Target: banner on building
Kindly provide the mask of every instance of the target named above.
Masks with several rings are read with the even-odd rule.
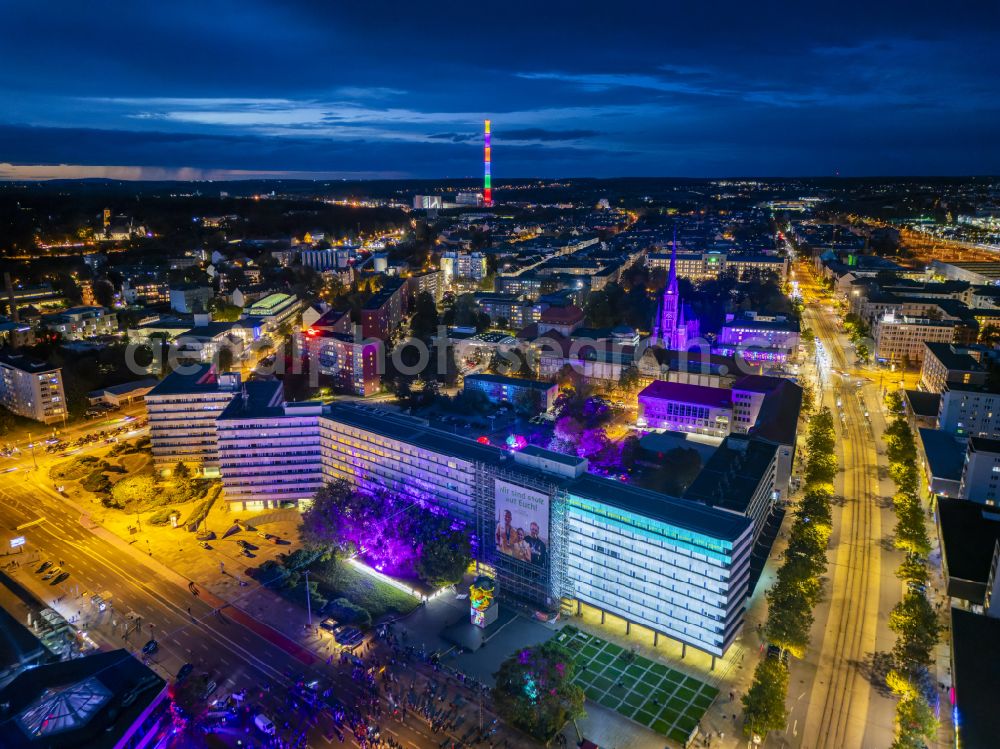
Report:
[[[495,543],[497,552],[542,568],[547,564],[549,543],[549,495],[497,479],[495,486],[495,504],[497,515],[495,522]]]

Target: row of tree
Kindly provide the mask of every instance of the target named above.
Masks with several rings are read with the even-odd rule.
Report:
[[[892,749],[919,749],[933,742],[937,729],[936,710],[937,698],[931,668],[940,630],[938,619],[926,595],[926,586],[929,578],[926,559],[931,549],[920,493],[920,481],[917,469],[917,452],[913,433],[903,412],[901,396],[895,392],[885,399],[893,417],[885,432],[889,472],[896,486],[893,503],[896,516],[895,545],[907,555],[895,573],[907,586],[903,598],[892,610],[889,617],[889,628],[898,636],[892,652],[892,665],[886,677],[887,685],[899,698],[896,710],[896,734]]]
[[[768,617],[763,630],[770,647],[767,656],[757,665],[751,687],[742,700],[744,711],[744,730],[748,736],[765,736],[769,731],[784,729],[787,720],[786,703],[788,680],[787,653],[799,658],[804,657],[813,620],[813,608],[819,600],[822,588],[821,577],[827,569],[826,549],[832,529],[832,512],[833,480],[839,467],[834,453],[835,437],[832,413],[824,407],[810,418],[806,444],[807,455],[804,492],[795,510],[784,561],[777,572],[775,584],[767,591]]]

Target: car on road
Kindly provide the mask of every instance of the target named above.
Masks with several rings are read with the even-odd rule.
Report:
[[[154,639],[150,639],[142,648],[142,653],[145,655],[152,655],[158,651],[158,642]]]
[[[176,677],[177,681],[182,681],[188,677],[192,673],[194,666],[190,663],[186,663],[178,670]]]
[[[338,624],[334,619],[330,618],[326,618],[321,622],[320,627],[328,632],[332,633],[338,628]]]
[[[57,566],[49,569],[41,578],[46,581],[50,580],[62,572],[62,568]]]
[[[218,687],[217,682],[213,679],[209,679],[206,683],[204,688],[202,692],[202,699],[206,700],[215,692]]]
[[[210,544],[206,541],[201,541],[200,543],[199,541],[199,546],[204,549],[209,550],[212,548]]]
[[[93,605],[98,608],[99,611],[104,611],[107,606],[106,600],[100,594],[96,594],[91,597],[90,601]]]
[[[48,569],[48,568],[52,566],[52,560],[46,560],[36,569],[36,573],[41,573]]]
[[[271,736],[275,735],[276,730],[273,721],[267,716],[263,714],[257,714],[254,719],[254,724],[260,731],[266,735]]]

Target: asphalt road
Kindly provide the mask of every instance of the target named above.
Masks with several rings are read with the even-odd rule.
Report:
[[[53,604],[67,618],[78,613],[96,642],[136,650],[154,636],[160,647],[150,664],[168,680],[187,662],[195,665],[195,674],[211,673],[219,685],[216,696],[246,687],[250,696],[277,724],[289,718],[293,728],[280,733],[290,737],[301,720],[289,715],[284,706],[285,689],[296,677],[317,678],[333,686],[334,695],[347,705],[355,705],[362,688],[347,675],[319,659],[309,667],[280,645],[288,642],[278,633],[268,638],[234,620],[238,613],[223,608],[220,615],[200,596],[193,596],[188,589],[138,561],[136,555],[94,534],[81,523],[81,515],[47,487],[43,471],[24,470],[0,476],[0,527],[8,538],[23,534],[28,540],[22,560],[47,559],[61,565],[71,576],[54,588],[33,572],[37,565],[23,564],[13,575],[49,605]],[[383,719],[383,728],[406,747],[438,747],[444,734],[432,734],[423,720],[411,714],[406,725]],[[308,746],[341,745],[339,739],[326,740],[322,724],[308,731]],[[141,618],[141,631],[122,637],[123,617],[129,612]],[[110,594],[111,606],[102,614],[89,601],[94,593]],[[253,698],[267,682],[273,687],[259,699]],[[18,531],[16,527],[41,519],[40,523]],[[347,745],[356,745],[347,732]]]
[[[882,548],[882,535],[891,532],[891,520],[879,503],[882,494],[879,476],[879,442],[883,428],[878,385],[857,368],[844,335],[837,329],[836,318],[824,308],[830,304],[816,295],[816,287],[806,284],[804,324],[812,328],[829,356],[830,369],[820,395],[833,412],[840,448],[838,457],[843,469],[834,486],[843,503],[834,512],[834,532],[829,546],[825,616],[818,614],[805,664],[794,664],[790,720],[800,728],[788,739],[790,744],[815,749],[888,746],[892,739],[892,702],[879,695],[871,683],[867,667],[874,652],[892,640],[885,625],[887,611],[900,587],[893,577],[895,555]]]

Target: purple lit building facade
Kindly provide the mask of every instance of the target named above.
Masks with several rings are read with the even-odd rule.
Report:
[[[678,293],[676,237],[673,244],[667,284],[664,289],[653,320],[650,345],[658,345],[671,350],[686,350],[690,341],[698,338],[700,334],[700,324],[692,313],[689,306],[684,303]]]

